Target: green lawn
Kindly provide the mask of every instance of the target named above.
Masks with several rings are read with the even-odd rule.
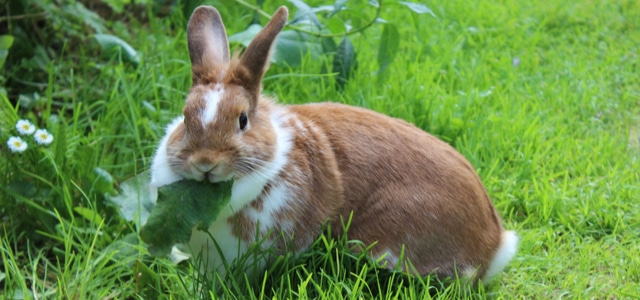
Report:
[[[383,27],[381,23],[349,36],[357,53],[358,67],[343,89],[336,88],[336,80],[324,65],[327,60],[306,54],[299,66],[273,65],[264,80],[264,92],[287,104],[330,100],[369,108],[413,123],[455,146],[476,168],[503,219],[506,228],[516,230],[521,239],[518,254],[504,272],[487,285],[470,290],[457,284],[442,287],[431,278],[411,278],[375,269],[375,264],[343,251],[347,242],[321,239],[302,256],[277,259],[265,275],[243,278],[244,270],[238,267],[230,278],[218,280],[198,276],[195,265],[151,257],[135,235],[135,225],[124,220],[105,195],[116,191],[119,183],[147,169],[165,124],[180,113],[191,82],[184,18],[177,7],[167,15],[107,22],[106,32],[118,35],[140,53],[139,65],[104,53],[90,37],[53,46],[55,60],[40,62],[41,69],[14,64],[2,70],[0,100],[0,221],[2,232],[0,282],[1,298],[129,299],[156,298],[189,299],[209,292],[224,299],[264,298],[389,299],[452,298],[599,299],[640,298],[640,42],[640,2],[636,0],[602,1],[555,0],[541,1],[426,1],[436,17],[414,13],[396,0],[384,0],[380,16],[398,29],[397,55],[384,71],[379,71],[378,53]],[[54,135],[54,142],[44,147],[23,136],[29,148],[20,154],[11,152],[6,141],[17,135],[16,120],[25,118]],[[206,2],[219,8],[229,35],[245,30],[253,15],[251,9],[228,0]],[[263,10],[271,14],[280,4],[289,6],[292,20],[296,10],[290,1],[264,1]],[[38,87],[38,96],[21,97],[22,106],[15,103],[26,87]],[[376,8],[362,4],[364,16],[374,17]],[[335,1],[307,1],[311,6],[333,5]]]

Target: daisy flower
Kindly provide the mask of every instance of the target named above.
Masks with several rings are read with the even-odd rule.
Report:
[[[10,137],[7,143],[8,146],[11,151],[11,152],[18,153],[24,152],[27,148],[27,143],[24,141],[19,137]]]
[[[34,138],[37,143],[41,145],[48,145],[52,143],[53,139],[53,135],[52,135],[45,129],[37,129],[39,130],[35,131]]]
[[[33,133],[36,129],[34,125],[27,120],[21,119],[23,120],[19,120],[16,124],[16,128],[19,133],[23,135],[29,135]]]

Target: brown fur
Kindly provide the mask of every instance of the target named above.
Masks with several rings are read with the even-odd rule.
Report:
[[[453,261],[461,270],[463,266],[487,266],[500,243],[502,226],[495,210],[478,177],[468,162],[449,145],[408,123],[366,110],[338,104],[325,103],[289,107],[292,112],[313,122],[325,132],[330,132],[330,146],[336,154],[338,168],[342,176],[345,204],[339,215],[346,220],[350,213],[354,212],[349,233],[350,238],[361,240],[366,244],[378,242],[373,252],[388,249],[399,255],[403,244],[406,250],[405,255],[422,275],[437,269],[437,273],[448,276],[454,275]],[[342,227],[335,220],[332,225],[334,229]],[[483,269],[478,275],[482,277]]]
[[[406,256],[420,274],[435,273],[442,276],[454,276],[457,271],[478,268],[476,279],[483,275],[501,242],[502,224],[479,178],[467,160],[450,146],[407,122],[364,109],[339,104],[327,103],[280,107],[271,100],[260,95],[260,82],[268,65],[269,53],[275,38],[288,18],[286,8],[279,9],[271,20],[252,42],[242,57],[229,60],[227,40],[219,14],[211,7],[196,9],[190,21],[188,38],[193,69],[193,86],[184,109],[185,123],[170,137],[171,155],[177,157],[175,167],[186,171],[193,162],[225,166],[231,173],[238,157],[252,157],[267,161],[272,160],[275,154],[276,133],[269,117],[274,111],[283,110],[288,119],[283,126],[293,134],[292,147],[283,170],[263,190],[259,197],[228,219],[236,236],[248,242],[255,240],[256,223],[248,216],[248,209],[263,210],[265,200],[275,184],[285,184],[293,192],[287,208],[276,213],[275,231],[292,230],[285,235],[292,236],[295,249],[301,249],[309,245],[320,232],[322,225],[329,221],[336,236],[341,234],[342,222],[353,214],[348,238],[361,240],[366,244],[378,243],[371,251],[371,255],[381,255],[388,250],[398,257],[404,248]],[[204,95],[216,84],[222,84],[226,90],[218,108],[218,117],[204,128],[198,117],[204,106]],[[243,132],[238,126],[238,115],[248,113],[249,125]],[[286,242],[276,242],[275,248],[286,249]],[[282,224],[293,224],[292,229]]]

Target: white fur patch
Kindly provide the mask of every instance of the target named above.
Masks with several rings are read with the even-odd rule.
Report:
[[[263,207],[262,212],[252,208],[248,210],[250,218],[259,223],[261,232],[265,232],[276,224],[275,214],[287,205],[287,200],[290,194],[285,184],[279,184],[279,185],[272,187],[268,195],[263,198]]]
[[[150,185],[155,188],[181,180],[183,177],[171,169],[169,162],[170,160],[167,153],[168,142],[171,135],[184,120],[184,116],[179,116],[172,121],[165,129],[165,134],[158,147],[151,166],[151,180]]]
[[[204,97],[205,103],[205,109],[201,112],[201,116],[202,126],[205,127],[210,123],[215,121],[218,109],[218,105],[223,96],[224,92],[224,87],[220,84],[216,84],[213,89],[207,92]]]
[[[483,281],[486,282],[503,270],[512,258],[514,257],[517,250],[518,237],[514,231],[505,231],[502,235],[502,239],[501,244],[496,253],[483,277]]]
[[[232,188],[232,194],[229,206],[222,211],[219,218],[226,218],[232,215],[236,211],[241,209],[259,196],[268,182],[274,181],[277,176],[287,163],[287,157],[292,145],[292,132],[283,127],[284,121],[284,111],[274,111],[271,116],[271,120],[276,134],[276,149],[273,161],[256,171],[239,179],[234,181]]]

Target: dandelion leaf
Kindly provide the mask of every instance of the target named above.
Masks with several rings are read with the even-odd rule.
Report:
[[[231,182],[213,183],[184,180],[158,188],[157,204],[153,209],[145,225],[140,230],[140,238],[148,244],[149,253],[156,256],[166,256],[175,244],[188,242],[194,227],[201,230],[206,230],[216,219],[223,207],[229,202],[231,193]]]

